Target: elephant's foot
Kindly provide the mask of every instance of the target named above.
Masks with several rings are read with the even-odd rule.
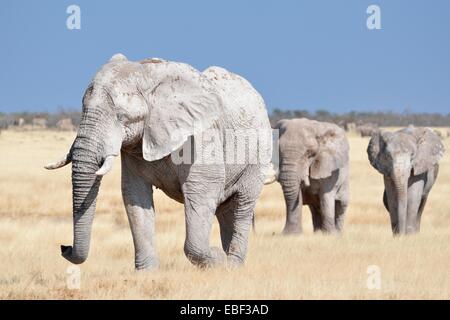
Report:
[[[236,268],[240,267],[244,265],[244,259],[235,255],[231,254],[228,254],[227,257],[227,268],[233,269]]]
[[[227,256],[223,250],[217,247],[211,247],[209,252],[200,252],[196,250],[190,250],[185,247],[185,253],[190,262],[195,265],[201,268],[209,268],[218,266],[225,265],[227,260]]]
[[[298,235],[302,233],[302,229],[299,225],[293,224],[286,224],[286,225],[283,230],[283,234],[286,235]]]
[[[416,234],[418,233],[418,229],[414,226],[407,226],[406,230],[406,234],[407,234],[411,235]]]
[[[320,230],[322,234],[329,235],[337,235],[341,233],[333,226],[334,227],[322,227]]]
[[[212,265],[223,265],[226,263],[227,259],[227,257],[225,253],[221,248],[215,247],[211,247],[211,252],[213,256],[214,264]]]
[[[150,258],[148,258],[142,261],[136,262],[135,263],[135,270],[138,271],[153,271],[159,269],[159,259],[154,257]]]

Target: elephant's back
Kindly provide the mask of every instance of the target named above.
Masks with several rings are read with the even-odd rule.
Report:
[[[250,83],[242,77],[219,67],[214,66],[206,69],[203,73],[214,85],[223,103],[223,122],[226,128],[235,129],[263,129],[270,128],[270,124],[265,104],[263,99]]]
[[[345,130],[341,128],[337,125],[333,123],[326,122],[313,120],[305,118],[294,118],[292,119],[283,119],[277,122],[275,128],[279,130],[280,138],[281,139],[295,140],[301,143],[303,139],[314,138],[314,139],[318,136],[323,136],[330,132],[334,132],[336,136],[342,139],[346,139],[346,135]]]
[[[218,124],[224,131],[227,138],[227,143],[233,140],[228,140],[230,138],[243,141],[249,139],[249,144],[244,144],[249,148],[244,152],[249,154],[243,156],[247,159],[244,164],[226,164],[226,170],[227,180],[225,185],[229,186],[236,183],[236,178],[241,176],[243,171],[249,168],[249,164],[253,165],[257,165],[261,172],[261,182],[269,165],[272,155],[272,132],[264,100],[248,81],[238,75],[219,67],[208,67],[203,73],[213,84],[223,103],[223,112]],[[239,155],[243,155],[242,150],[234,150],[235,156]],[[256,163],[251,160],[252,157],[256,157]],[[228,150],[224,150],[225,154],[226,154]],[[250,142],[252,139],[254,143]]]

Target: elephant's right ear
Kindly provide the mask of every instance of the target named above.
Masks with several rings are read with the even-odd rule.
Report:
[[[152,70],[153,75],[159,79],[147,97],[149,106],[149,115],[145,123],[143,139],[143,157],[148,161],[158,160],[168,155],[182,146],[189,136],[197,134],[211,127],[219,116],[222,102],[209,81],[199,72],[186,64],[171,62],[165,62],[160,64]]]
[[[372,166],[381,173],[385,175],[389,174],[387,166],[383,164],[381,157],[383,156],[382,152],[385,144],[383,137],[383,133],[379,130],[372,134],[367,150],[369,160]]]
[[[416,136],[418,134],[417,145],[417,149],[416,153],[412,162],[413,166],[414,174],[419,175],[429,170],[438,163],[444,154],[445,150],[440,137],[429,128],[417,128]]]

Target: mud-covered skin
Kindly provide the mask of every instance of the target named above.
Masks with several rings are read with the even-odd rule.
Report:
[[[236,265],[244,263],[255,202],[259,195],[271,156],[270,126],[263,99],[246,80],[221,68],[211,67],[202,73],[185,64],[152,58],[137,62],[129,62],[122,54],[117,54],[101,68],[86,91],[83,101],[83,112],[78,134],[67,156],[47,167],[52,170],[72,161],[72,175],[74,210],[74,247],[62,246],[62,255],[73,263],[82,263],[87,259],[90,243],[90,236],[97,195],[102,175],[106,174],[111,168],[115,158],[121,153],[122,171],[122,193],[132,232],[135,249],[135,267],[140,270],[156,268],[159,263],[155,248],[154,231],[154,209],[152,191],[154,186],[161,189],[171,198],[183,203],[185,208],[186,236],[184,251],[191,262],[200,266],[212,266],[225,263]],[[245,152],[250,155],[260,153],[259,161],[236,164],[227,160],[227,150],[224,143],[226,135],[240,135],[240,131],[249,129],[265,132],[259,136],[261,143],[251,145]],[[216,214],[219,221],[223,249],[208,247],[212,221]],[[180,162],[180,150],[191,146],[191,141],[196,144],[196,150],[216,150],[212,153],[205,151],[203,157],[194,157],[192,162]],[[206,132],[217,138],[209,139],[203,138]]]

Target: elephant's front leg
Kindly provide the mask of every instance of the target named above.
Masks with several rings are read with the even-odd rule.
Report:
[[[383,196],[383,202],[389,214],[391,222],[391,228],[393,233],[396,234],[399,232],[399,226],[398,215],[396,214],[397,206],[395,195],[395,188],[392,182],[392,180],[385,176],[384,178],[385,190]]]
[[[135,267],[137,270],[150,269],[156,269],[159,265],[159,261],[156,254],[154,239],[154,227],[155,213],[153,203],[152,186],[148,183],[140,176],[136,174],[133,159],[122,153],[122,194],[130,225],[135,249]]]
[[[332,233],[336,232],[335,215],[335,194],[332,192],[321,193],[320,200],[320,207],[321,219],[322,223],[321,230],[328,233]]]
[[[419,231],[420,216],[421,212],[420,211],[422,206],[423,200],[423,194],[425,183],[425,179],[417,177],[413,177],[410,181],[410,184],[408,188],[408,195],[407,216],[406,233],[415,233]]]
[[[316,204],[310,204],[309,206],[311,213],[312,217],[313,229],[314,232],[317,232],[321,230],[322,224],[320,209],[318,205]]]
[[[335,227],[338,232],[342,232],[343,230],[344,223],[346,212],[348,208],[349,204],[349,188],[348,171],[348,167],[343,173],[344,177],[348,177],[339,187],[336,195],[336,199],[338,198],[340,199],[335,201]],[[342,171],[339,172],[342,174]]]

